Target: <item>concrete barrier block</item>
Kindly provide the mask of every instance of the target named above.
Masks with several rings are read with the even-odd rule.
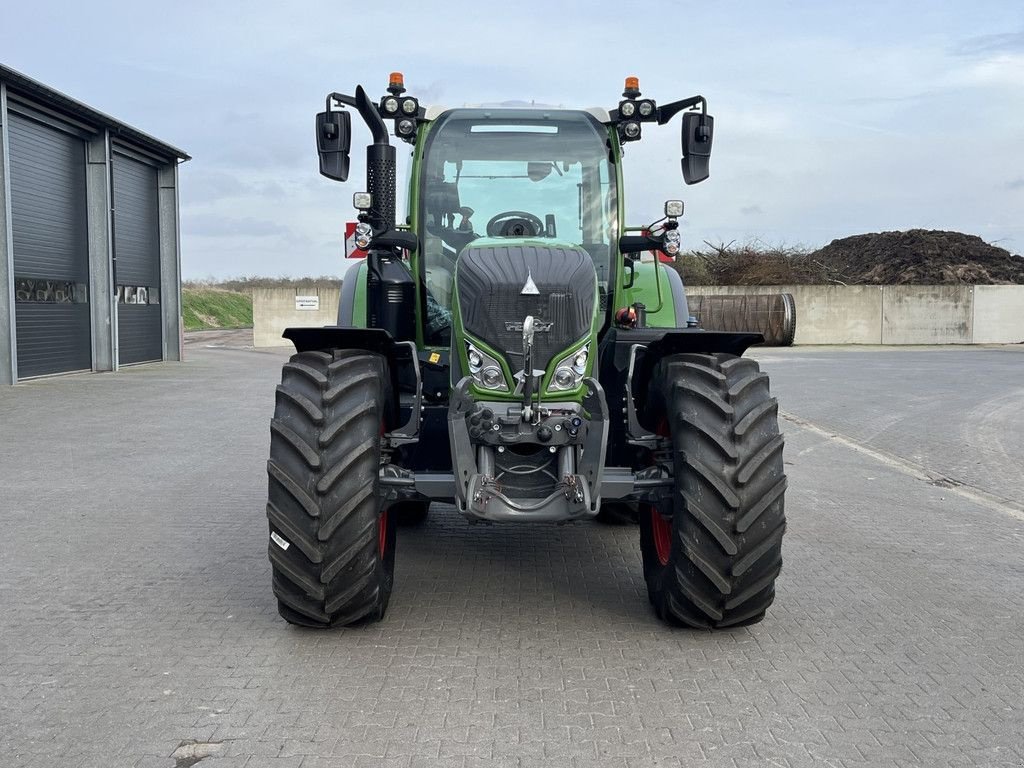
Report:
[[[310,285],[297,287],[254,289],[253,296],[254,347],[291,346],[290,342],[280,337],[286,327],[319,327],[336,324],[341,287],[334,286]]]
[[[979,285],[974,288],[973,343],[1024,343],[1024,286],[1016,285]]]
[[[801,286],[785,286],[785,291],[793,294],[796,307],[796,329],[795,344],[879,344],[882,337],[882,289],[878,286]]]
[[[972,286],[939,286],[898,285],[882,287],[882,344],[955,344],[972,342],[974,292]]]

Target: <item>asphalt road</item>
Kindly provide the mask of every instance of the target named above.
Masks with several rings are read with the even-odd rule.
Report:
[[[789,530],[777,601],[761,625],[716,634],[667,629],[654,618],[646,601],[635,528],[469,525],[443,507],[422,528],[400,530],[395,591],[386,621],[359,629],[317,632],[292,629],[278,618],[270,590],[264,503],[268,425],[282,354],[237,348],[189,344],[189,362],[132,368],[117,374],[56,378],[0,390],[0,761],[4,768],[67,766],[184,768],[201,757],[200,768],[356,766],[1024,766],[1024,487],[1021,476],[1024,352],[1021,348],[916,350],[810,348],[759,352],[786,413]]]

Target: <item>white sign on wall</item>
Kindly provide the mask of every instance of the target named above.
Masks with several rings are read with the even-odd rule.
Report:
[[[314,311],[319,311],[319,295],[295,295],[295,310]]]

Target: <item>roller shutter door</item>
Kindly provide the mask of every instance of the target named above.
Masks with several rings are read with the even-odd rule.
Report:
[[[118,304],[118,361],[122,364],[161,360],[163,356],[161,310],[160,305],[159,216],[157,171],[155,167],[117,152],[113,158],[113,174],[115,281]]]
[[[88,260],[85,145],[81,138],[11,111],[10,116],[10,170],[18,378],[91,369],[92,363],[88,282]]]

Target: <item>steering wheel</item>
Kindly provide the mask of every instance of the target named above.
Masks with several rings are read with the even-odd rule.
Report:
[[[491,237],[508,237],[541,236],[545,233],[545,226],[541,219],[533,214],[523,211],[514,210],[500,213],[491,218],[486,225],[486,234]]]

